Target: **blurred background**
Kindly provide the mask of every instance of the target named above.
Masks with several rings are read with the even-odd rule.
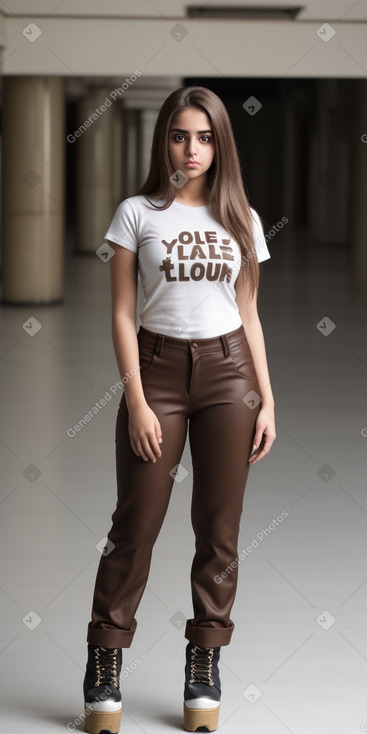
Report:
[[[0,0],[1,218],[0,304],[2,405],[0,416],[0,573],[2,700],[1,731],[46,732],[83,730],[82,683],[86,659],[86,630],[90,615],[95,574],[116,501],[114,427],[122,391],[112,343],[109,268],[103,253],[104,236],[118,203],[137,192],[148,173],[153,130],[160,106],[171,92],[181,86],[204,85],[223,100],[233,125],[248,200],[261,217],[271,258],[260,266],[259,307],[275,401],[277,438],[269,454],[250,470],[241,521],[239,583],[232,618],[236,626],[231,645],[222,649],[222,730],[269,734],[367,731],[367,662],[366,473],[367,407],[366,373],[367,253],[367,1],[279,2],[181,2],[177,0],[62,0]],[[174,481],[170,506],[154,550],[149,581],[137,613],[138,627],[132,647],[124,652],[124,667],[139,659],[137,668],[123,676],[123,727],[131,733],[181,730],[185,620],[192,615],[189,576],[195,541],[190,522],[192,468],[188,441],[181,462],[188,473],[184,481]],[[143,297],[139,278],[138,326]]]

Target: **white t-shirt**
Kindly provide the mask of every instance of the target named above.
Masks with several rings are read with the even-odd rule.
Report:
[[[193,207],[174,202],[164,211],[154,210],[144,195],[135,195],[122,201],[117,208],[107,232],[105,238],[138,254],[138,269],[144,294],[144,303],[139,317],[143,327],[152,332],[186,339],[214,337],[235,330],[242,322],[235,298],[236,294],[234,287],[241,261],[241,249],[225,230],[210,214],[207,206]],[[259,262],[270,258],[262,227],[257,212],[251,208],[252,213],[256,254]],[[163,203],[158,198],[148,197],[156,203]]]

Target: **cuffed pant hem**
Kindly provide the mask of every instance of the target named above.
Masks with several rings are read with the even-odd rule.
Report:
[[[94,645],[99,645],[108,648],[130,648],[136,629],[136,625],[130,630],[122,630],[110,628],[111,629],[99,628],[94,628],[88,625],[87,638],[87,643]]]
[[[220,628],[197,626],[193,626],[191,620],[188,620],[186,624],[185,633],[185,638],[202,648],[216,647],[229,645],[230,643],[234,627],[233,623],[228,627]]]

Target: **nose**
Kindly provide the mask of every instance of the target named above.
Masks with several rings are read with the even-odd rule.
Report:
[[[196,142],[194,138],[195,137],[191,137],[188,142],[187,145],[187,153],[190,157],[191,156],[195,155],[197,151],[196,148]]]

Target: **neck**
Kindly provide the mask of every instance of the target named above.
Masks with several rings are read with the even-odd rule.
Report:
[[[198,205],[207,205],[209,200],[209,191],[206,183],[199,180],[189,180],[182,188],[177,190],[175,197],[176,200],[184,204],[200,206]]]

